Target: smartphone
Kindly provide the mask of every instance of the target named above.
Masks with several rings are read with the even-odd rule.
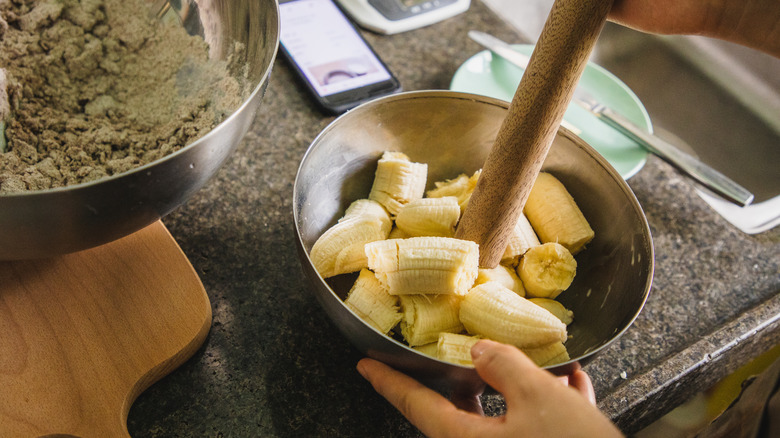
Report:
[[[281,44],[282,52],[303,81],[321,108],[332,114],[339,114],[364,102],[400,91],[401,87],[399,82],[333,0],[280,0],[281,28]]]

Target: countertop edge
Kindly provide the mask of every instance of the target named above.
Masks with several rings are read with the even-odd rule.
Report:
[[[626,382],[599,402],[599,408],[625,433],[635,433],[648,425],[686,400],[686,395],[707,389],[719,380],[718,376],[731,373],[746,363],[760,351],[765,351],[780,342],[780,292],[769,299],[755,306],[719,329],[702,338],[691,346],[670,356],[651,370]]]

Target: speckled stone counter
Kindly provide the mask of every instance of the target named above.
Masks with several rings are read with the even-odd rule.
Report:
[[[295,250],[291,195],[298,164],[311,141],[332,119],[317,111],[282,60],[277,60],[263,104],[248,135],[216,177],[190,201],[163,220],[186,253],[205,286],[212,303],[214,324],[204,345],[192,359],[144,392],[130,409],[129,430],[134,437],[379,436],[416,436],[420,433],[370,388],[354,369],[362,355],[341,336],[314,299],[303,276]],[[628,182],[646,212],[654,240],[656,259],[655,281],[646,306],[630,330],[584,368],[593,377],[600,408],[630,434],[780,341],[780,229],[753,236],[742,234],[714,213],[676,170],[651,155],[643,169]],[[407,90],[445,89],[458,66],[481,49],[465,35],[469,29],[487,30],[502,38],[518,40],[509,27],[476,0],[467,13],[427,28],[388,37],[368,34],[368,38]],[[501,396],[488,396],[484,401],[489,412],[503,412]]]

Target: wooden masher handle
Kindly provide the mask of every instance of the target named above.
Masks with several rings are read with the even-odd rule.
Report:
[[[509,107],[508,112],[486,161],[477,185],[456,231],[456,238],[471,240],[480,244],[480,267],[491,268],[498,264],[506,247],[507,240],[522,211],[531,189],[550,147],[600,32],[614,0],[555,0],[549,15],[524,74]]]

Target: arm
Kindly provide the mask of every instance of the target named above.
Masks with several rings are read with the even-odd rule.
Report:
[[[780,58],[780,2],[776,0],[616,0],[609,17],[611,21],[642,31],[663,34],[696,34],[720,39],[754,48]]]

